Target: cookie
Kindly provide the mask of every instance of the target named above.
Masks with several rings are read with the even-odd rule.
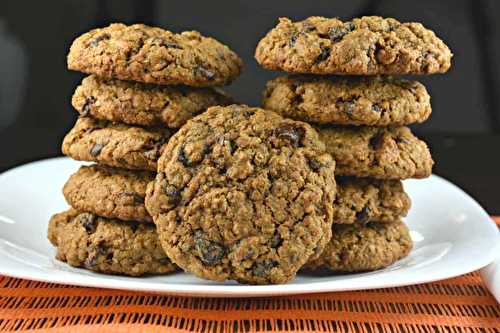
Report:
[[[311,17],[299,22],[293,22],[286,18],[281,18],[278,25],[269,32],[258,44],[255,54],[256,61],[266,69],[301,73],[353,75],[402,74],[429,74],[446,72],[451,64],[452,53],[446,44],[432,32],[419,23],[402,23],[392,18],[385,18],[374,16],[367,16],[344,22],[335,18]]]
[[[384,268],[392,264],[398,260],[408,255],[412,248],[413,244],[407,227],[401,220],[390,223],[384,223],[370,222],[364,226],[356,225],[340,225],[334,224],[333,229],[333,235],[331,240],[321,255],[319,259],[308,262],[304,269],[309,270],[327,269],[338,273],[370,271]]]
[[[126,81],[105,79],[92,75],[85,78],[75,92],[72,99],[72,106],[83,116],[90,116],[97,119],[113,121],[133,125],[153,127],[165,126],[171,128],[179,128],[191,118],[200,113],[204,112],[208,107],[218,105],[228,105],[233,102],[227,95],[217,90],[209,88],[194,88],[182,86],[157,86]]]
[[[178,34],[159,28],[138,24],[128,26],[123,24],[112,24],[108,27],[92,30],[80,36],[72,43],[67,59],[68,68],[90,74],[95,74],[101,77],[112,78],[164,85],[213,86],[219,86],[228,84],[241,73],[242,61],[233,51],[213,38],[202,36],[199,32],[193,31],[182,32]]]
[[[411,200],[404,190],[401,181],[397,180],[382,180],[361,178],[345,177],[337,177],[337,194],[333,205],[334,211],[333,224],[365,224],[371,221],[384,222],[389,223],[397,220],[402,217],[406,216],[411,206]]]
[[[103,217],[112,218],[116,218],[122,220],[142,222],[153,222],[145,207],[144,201],[147,184],[154,179],[154,173],[146,171],[132,171],[98,165],[92,165],[90,166],[83,166],[74,174],[70,177],[64,186],[63,193],[68,203],[74,208],[80,211],[90,212]]]
[[[430,176],[432,171],[433,161],[427,145],[422,141],[413,135],[408,127],[391,127],[387,128],[375,127],[366,127],[330,126],[318,128],[319,135],[326,146],[327,151],[331,154],[336,161],[336,175],[377,178],[378,179],[393,179],[424,178]]]
[[[103,273],[136,276],[141,276],[147,274],[162,274],[174,271],[176,267],[168,258],[161,247],[154,225],[120,221],[115,219],[108,219],[88,213],[79,212],[73,209],[53,215],[49,222],[48,233],[49,240],[57,249],[56,259],[66,262],[73,267],[82,267],[94,271]]]
[[[263,97],[263,107],[277,112],[286,117],[319,124],[366,125],[376,126],[403,125],[414,123],[420,123],[428,119],[431,113],[430,97],[425,87],[420,82],[382,77],[345,80],[321,78],[308,76],[291,76],[277,78],[268,82]]]
[[[283,118],[276,113],[246,106],[233,105],[228,107],[212,107],[205,113],[192,119],[171,138],[159,159],[156,179],[147,187],[146,206],[156,225],[163,247],[170,258],[183,269],[200,277],[213,280],[236,280],[242,283],[257,284],[284,283],[292,280],[299,269],[309,258],[318,256],[330,238],[335,188],[334,172],[335,163],[311,126],[305,123]]]
[[[63,141],[62,148],[62,153],[76,160],[96,162],[109,166],[135,170],[145,170],[156,171],[156,164],[162,150],[164,143],[167,142],[173,131],[169,129],[148,129],[100,120],[87,117],[80,117],[73,128],[66,136]]]

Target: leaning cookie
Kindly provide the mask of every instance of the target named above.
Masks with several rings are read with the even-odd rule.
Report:
[[[333,204],[334,212],[333,224],[364,224],[370,221],[374,221],[390,223],[406,216],[410,208],[411,204],[410,198],[406,193],[403,188],[402,182],[398,180],[382,180],[362,178],[346,177],[336,177],[337,185],[337,194]]]
[[[238,105],[226,107],[213,107],[188,122],[168,142],[158,162],[158,174],[147,190],[146,206],[154,221],[164,250],[173,261],[186,271],[210,280],[232,280],[252,284],[273,284],[290,282],[307,260],[320,254],[330,238],[335,190],[334,172],[335,162],[325,150],[315,130],[308,124],[283,118],[274,112]]]
[[[103,217],[112,218],[116,218],[122,220],[152,223],[152,220],[145,207],[144,201],[147,184],[154,179],[154,173],[147,171],[133,171],[99,165],[93,165],[89,166],[83,166],[75,173],[70,177],[64,186],[63,193],[68,203],[74,208],[78,210],[93,213]]]
[[[134,125],[153,127],[165,126],[171,128],[179,128],[191,118],[204,111],[209,107],[217,105],[227,105],[232,103],[232,99],[219,90],[208,88],[194,88],[183,86],[157,86],[126,81],[99,78],[95,74],[85,78],[75,92],[72,99],[72,106],[83,116],[90,116],[94,118]]]
[[[392,18],[384,18],[376,16],[367,16],[344,22],[335,18],[311,17],[299,22],[293,22],[286,18],[281,18],[278,25],[274,28],[259,42],[254,55],[259,64],[268,69],[300,73],[355,75],[400,74],[429,74],[446,72],[451,64],[452,53],[446,44],[431,31],[419,23],[402,23]]]
[[[283,116],[299,120],[321,124],[360,125],[383,126],[405,125],[424,122],[431,113],[430,97],[425,87],[420,82],[382,77],[372,78],[338,79],[307,76],[291,76],[289,77],[279,77],[268,82],[263,97],[263,107],[279,113]]]
[[[121,124],[85,117],[80,117],[71,131],[65,136],[62,146],[62,153],[76,160],[95,162],[109,166],[135,170],[145,170],[156,171],[157,160],[161,153],[164,145],[174,131],[169,129],[149,129]]]
[[[112,24],[108,27],[92,30],[78,37],[72,44],[67,58],[68,68],[90,74],[95,74],[101,77],[165,85],[212,86],[218,86],[228,84],[241,73],[242,60],[230,49],[213,38],[205,37],[195,31],[182,32],[178,34],[159,28],[138,24],[128,26],[123,24]]]
[[[50,241],[57,249],[56,258],[75,267],[82,267],[94,271],[103,273],[136,276],[141,276],[147,274],[163,274],[175,271],[176,267],[168,258],[162,249],[158,239],[154,225],[149,225],[103,218],[89,213],[84,213],[71,209],[65,212],[53,215],[50,220],[48,230],[48,237]]]
[[[325,144],[327,151],[333,156],[337,163],[336,170],[337,175],[386,179],[426,178],[431,175],[433,162],[429,149],[425,143],[412,134],[408,127],[369,127],[361,126],[357,127],[341,126],[323,126],[318,128],[318,132],[321,139]]]
[[[398,260],[408,255],[412,248],[413,244],[407,226],[401,221],[395,221],[392,223],[383,223],[371,222],[363,226],[357,225],[340,225],[334,224],[332,232],[333,236],[326,248],[318,259],[309,261],[304,267],[304,270],[312,271],[325,268],[338,273],[370,271],[384,268],[394,263]]]

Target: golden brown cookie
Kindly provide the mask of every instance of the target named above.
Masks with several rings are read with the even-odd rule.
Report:
[[[429,74],[446,72],[451,64],[452,53],[446,44],[431,31],[419,23],[402,23],[392,18],[384,18],[376,16],[366,16],[344,22],[336,18],[310,17],[300,22],[293,22],[286,18],[281,18],[278,25],[269,32],[258,44],[255,54],[256,61],[266,69],[300,73],[356,75],[399,74]]]
[[[160,245],[154,225],[108,219],[89,213],[84,213],[71,209],[62,213],[56,214],[50,219],[48,230],[48,237],[50,241],[57,249],[56,258],[75,267],[81,267],[98,272],[112,274],[120,274],[134,276],[141,276],[147,274],[165,274],[176,270],[176,266],[169,260]]]
[[[242,60],[226,46],[212,38],[203,36],[194,30],[177,34],[160,28],[150,27],[142,24],[126,25],[116,23],[104,28],[94,29],[78,37],[72,44],[67,58],[68,68],[90,74],[95,74],[101,77],[165,85],[210,86],[219,86],[228,84],[241,73]]]
[[[212,107],[207,112],[192,119],[170,139],[158,163],[158,175],[147,191],[146,206],[156,225],[163,247],[171,259],[186,271],[211,280],[236,280],[242,283],[259,284],[284,283],[293,279],[296,273],[308,259],[319,255],[330,238],[335,188],[334,172],[335,163],[319,139],[315,130],[306,123],[285,119],[273,112],[245,106],[232,105],[228,107]]]
[[[223,92],[210,88],[194,88],[183,86],[159,86],[116,80],[105,79],[92,75],[85,78],[75,92],[72,99],[72,106],[83,116],[90,116],[94,118],[134,125],[153,127],[165,126],[171,128],[179,128],[188,120],[196,115],[205,111],[208,107],[218,105],[227,105],[232,103],[231,98]]]
[[[154,179],[154,173],[147,171],[133,171],[99,165],[92,165],[90,166],[83,166],[68,179],[63,189],[63,193],[68,203],[74,208],[78,210],[93,213],[103,217],[112,218],[116,218],[122,220],[152,223],[152,219],[146,209],[144,202],[147,184]]]
[[[286,117],[319,124],[364,125],[379,126],[407,125],[413,123],[420,123],[426,120],[431,113],[430,97],[423,85],[416,81],[412,81],[382,77],[370,78],[341,79],[307,76],[291,76],[289,77],[279,77],[268,82],[263,97],[263,107],[277,112]]]

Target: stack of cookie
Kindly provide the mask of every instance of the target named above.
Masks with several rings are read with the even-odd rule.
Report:
[[[166,255],[159,242],[155,227],[144,203],[147,184],[154,179],[157,166],[157,160],[170,136],[189,119],[215,105],[229,105],[232,99],[213,87],[228,84],[240,74],[242,64],[240,58],[226,46],[211,38],[205,37],[194,31],[176,34],[160,29],[137,24],[133,25],[113,24],[105,28],[92,30],[75,39],[68,56],[68,68],[90,74],[75,91],[71,104],[81,114],[74,127],[65,137],[62,148],[64,154],[76,160],[97,163],[82,167],[66,182],[63,192],[72,209],[53,216],[49,224],[49,239],[58,249],[57,258],[71,265],[101,272],[138,276],[150,273],[167,273],[177,268]]]
[[[446,72],[450,66],[452,54],[449,49],[434,33],[418,23],[401,23],[394,19],[377,17],[361,17],[348,22],[320,17],[311,17],[299,23],[284,19],[259,42],[254,56],[265,69],[299,73],[303,76],[279,77],[269,82],[263,96],[263,106],[286,117],[309,122],[315,125],[326,148],[336,161],[337,195],[334,204],[334,222],[332,239],[318,259],[309,261],[307,267],[311,269],[326,268],[335,271],[347,272],[373,270],[385,267],[408,254],[412,246],[408,230],[401,220],[410,209],[410,201],[402,186],[401,179],[429,177],[434,162],[425,143],[414,136],[406,125],[425,121],[431,113],[430,98],[424,86],[418,82],[377,75],[429,74]],[[341,75],[357,75],[370,76],[344,79],[304,74]]]

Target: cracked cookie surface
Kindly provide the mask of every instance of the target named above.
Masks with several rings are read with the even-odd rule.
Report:
[[[275,111],[286,117],[319,124],[366,125],[377,126],[404,125],[423,122],[430,116],[431,112],[430,96],[424,86],[416,81],[389,78],[339,79],[305,76],[291,76],[273,79],[267,83],[262,102],[264,108]]]
[[[80,117],[71,131],[65,136],[62,146],[62,153],[78,161],[86,161],[95,162],[109,166],[127,169],[156,171],[157,160],[162,152],[163,146],[174,131],[169,129],[159,129],[135,127],[86,117]]]
[[[408,127],[390,127],[386,128],[361,126],[356,127],[348,126],[323,126],[318,128],[318,132],[321,139],[325,144],[327,152],[331,154],[336,161],[336,175],[374,178],[379,179],[392,179],[425,178],[431,175],[433,162],[429,149],[425,143],[412,134]]]
[[[158,174],[147,190],[146,205],[156,225],[163,247],[171,259],[184,270],[211,280],[236,280],[242,283],[259,284],[284,283],[292,280],[299,269],[308,259],[319,255],[331,236],[332,207],[335,191],[334,169],[335,163],[324,147],[313,128],[306,123],[285,119],[273,112],[245,106],[232,105],[228,107],[212,107],[205,113],[192,119],[171,138],[158,162]]]
[[[122,221],[114,219],[108,219],[89,213],[84,213],[72,209],[52,216],[48,228],[48,239],[57,249],[56,259],[66,262],[71,266],[84,268],[101,273],[140,276],[147,274],[163,274],[175,271],[176,267],[166,255],[161,246],[156,233],[154,225]]]
[[[70,177],[64,186],[63,193],[68,203],[74,208],[80,211],[90,212],[103,217],[112,218],[116,218],[122,220],[152,223],[152,219],[146,209],[144,202],[147,184],[154,179],[154,173],[146,171],[132,171],[98,165],[93,165],[89,166],[83,166],[75,173]]]
[[[318,259],[308,262],[304,268],[307,270],[327,269],[338,273],[371,271],[384,268],[392,264],[398,260],[408,255],[412,248],[413,244],[407,227],[401,220],[390,223],[384,223],[370,222],[364,226],[354,225],[333,225],[333,235],[331,240],[324,251]]]
[[[300,73],[351,75],[404,74],[429,74],[446,72],[451,64],[452,53],[446,44],[431,31],[419,23],[402,23],[392,18],[385,18],[374,16],[367,16],[344,22],[336,18],[310,17],[300,22],[293,22],[287,18],[281,18],[277,26],[270,31],[258,44],[255,54],[256,61],[266,69]]]
[[[92,75],[83,79],[82,83],[76,90],[72,98],[72,106],[83,116],[90,116],[94,118],[134,125],[153,127],[165,126],[171,128],[179,128],[191,118],[205,111],[208,107],[218,105],[227,105],[232,103],[231,98],[221,91],[209,88],[195,88],[183,86],[159,86],[109,79],[105,79]]]
[[[406,216],[411,206],[411,201],[408,195],[404,191],[402,182],[398,180],[382,180],[362,178],[346,177],[337,177],[337,191],[336,198],[333,204],[334,213],[333,224],[358,224],[362,225],[372,221],[383,222],[390,223]]]
[[[217,86],[228,84],[241,73],[242,60],[226,46],[212,38],[203,36],[197,31],[188,31],[176,34],[160,28],[152,27],[141,24],[127,25],[116,23],[104,28],[94,29],[80,36],[72,43],[67,59],[68,68],[90,74],[95,74],[101,77],[112,78],[164,85]]]

